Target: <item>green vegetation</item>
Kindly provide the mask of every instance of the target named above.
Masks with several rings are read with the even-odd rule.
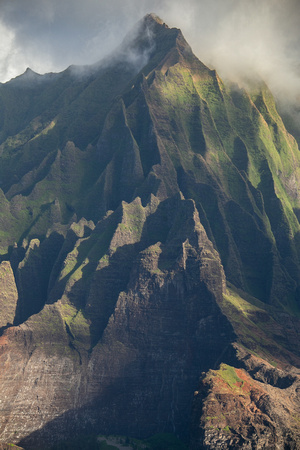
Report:
[[[299,283],[300,227],[295,212],[299,208],[298,179],[300,172],[300,154],[294,139],[286,132],[270,92],[263,83],[250,86],[249,93],[239,88],[225,85],[215,72],[206,68],[187,51],[178,60],[170,57],[178,38],[185,45],[177,30],[161,30],[167,41],[158,42],[156,55],[143,70],[144,76],[133,77],[133,72],[120,64],[100,70],[91,77],[76,78],[68,71],[44,85],[22,89],[22,111],[17,111],[16,104],[20,90],[9,83],[0,88],[1,102],[7,106],[1,130],[0,181],[7,196],[2,199],[3,221],[0,212],[0,253],[7,254],[14,242],[21,243],[24,238],[43,237],[54,222],[69,224],[75,215],[97,221],[110,209],[114,210],[125,200],[122,220],[118,225],[118,231],[124,240],[140,240],[145,218],[143,207],[130,202],[140,193],[144,206],[151,193],[157,195],[159,185],[164,195],[171,196],[180,190],[186,198],[194,199],[207,232],[220,254],[228,280],[264,302],[281,303],[285,308],[294,310],[295,284]],[[95,263],[105,256],[107,243],[112,239],[112,232],[106,231],[95,246],[95,238],[81,241],[68,256],[60,278],[81,280],[84,272],[91,273]],[[167,62],[156,67],[156,57]],[[98,149],[94,145],[100,136]],[[118,247],[112,243],[111,249]]]
[[[94,273],[110,266],[112,257],[123,246],[138,243],[146,232],[152,242],[165,241],[170,229],[169,240],[187,223],[178,213],[174,223],[159,227],[145,227],[148,211],[146,205],[151,195],[157,196],[157,201],[181,192],[186,199],[193,198],[205,229],[220,255],[227,279],[238,288],[267,304],[271,304],[296,316],[300,314],[296,296],[299,284],[300,226],[296,214],[300,208],[299,197],[300,153],[295,140],[287,133],[270,91],[263,82],[249,84],[248,89],[223,83],[215,71],[207,68],[194,57],[178,31],[157,26],[156,50],[140,74],[134,73],[134,69],[117,60],[110,66],[100,67],[81,77],[75,77],[71,69],[35,85],[23,83],[21,79],[0,86],[0,103],[4,112],[0,125],[0,252],[4,259],[9,256],[16,241],[20,249],[23,241],[38,238],[41,243],[54,224],[69,226],[77,233],[77,220],[82,217],[98,222],[110,208],[116,212],[87,236],[78,234],[78,240],[67,252],[58,280],[68,292],[82,282],[87,286]],[[234,321],[244,344],[254,351],[268,350],[276,338],[257,321],[258,316],[269,311],[267,307],[248,307],[231,292],[223,301],[229,319]],[[87,336],[88,319],[84,317],[82,304],[77,304],[72,314],[64,319],[77,336],[79,330]],[[172,253],[164,254],[154,274],[172,266]],[[143,37],[136,44],[144,48]],[[243,320],[238,324],[240,313]],[[156,229],[155,240],[152,229]]]
[[[222,311],[228,318],[232,324],[240,342],[244,347],[255,355],[265,359],[275,367],[278,362],[278,358],[282,361],[290,361],[290,344],[285,335],[285,326],[280,317],[280,308],[271,305],[267,305],[262,302],[231,286],[227,288],[227,292],[223,297],[223,301],[220,305]]]
[[[184,215],[178,214],[171,225],[166,214],[165,226],[145,226],[149,212],[146,205],[151,195],[156,195],[157,206],[161,199],[181,191],[185,198],[195,200],[201,222],[220,255],[227,279],[233,285],[263,302],[258,306],[241,298],[236,291],[225,295],[222,308],[234,325],[242,344],[257,354],[262,353],[275,363],[271,355],[277,347],[278,335],[271,330],[279,331],[276,314],[271,313],[270,328],[258,318],[270,313],[269,303],[296,316],[300,314],[296,296],[299,283],[300,227],[295,213],[299,205],[300,154],[295,140],[287,133],[271,93],[263,82],[250,85],[248,91],[237,86],[225,85],[216,73],[202,65],[187,49],[182,53],[185,43],[177,30],[158,28],[156,53],[141,73],[136,76],[131,68],[117,62],[111,66],[97,69],[93,74],[76,78],[70,70],[46,82],[34,86],[9,83],[0,87],[0,100],[5,112],[0,128],[0,182],[3,189],[0,193],[0,254],[9,255],[16,241],[20,249],[23,239],[38,238],[41,244],[54,223],[71,228],[79,237],[66,254],[58,278],[65,294],[62,298],[62,318],[79,341],[89,341],[90,318],[84,310],[84,300],[73,304],[69,297],[75,285],[86,289],[95,273],[109,268],[121,247],[137,244],[146,232],[151,243],[175,239],[179,230],[187,225]],[[173,265],[172,250],[160,251],[158,267],[152,270],[155,276]],[[108,209],[116,211],[86,235],[82,231],[85,226],[76,221],[81,217],[97,221],[103,217]],[[280,349],[289,347],[280,333]]]
[[[218,374],[229,386],[233,390],[237,388],[237,386],[242,387],[244,383],[244,381],[238,377],[236,372],[234,368],[226,364],[221,364],[219,369]]]

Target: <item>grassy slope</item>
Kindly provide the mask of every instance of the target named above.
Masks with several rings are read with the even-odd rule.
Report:
[[[282,366],[291,364],[298,365],[300,351],[296,337],[298,333],[300,316],[299,311],[289,312],[293,318],[288,318],[288,312],[284,313],[281,309],[264,303],[230,286],[224,295],[223,301],[220,305],[222,311],[228,318],[232,324],[238,337],[238,342],[253,354],[266,360],[276,367],[277,365]]]
[[[188,182],[179,186],[184,194],[197,200],[208,221],[212,236],[221,254],[227,275],[233,281],[238,264],[242,269],[242,279],[239,285],[254,295],[266,301],[271,297],[284,303],[289,301],[275,281],[276,277],[292,285],[291,275],[295,282],[299,282],[296,266],[299,268],[299,223],[294,212],[299,204],[299,185],[298,176],[300,164],[299,150],[294,139],[287,133],[277,112],[271,95],[263,85],[254,100],[261,96],[263,103],[259,110],[248,95],[241,90],[231,94],[214,72],[183,62],[169,68],[166,72],[160,71],[148,76],[149,86],[145,94],[153,124],[177,172],[189,172]],[[218,206],[213,209],[201,185],[209,185]],[[223,218],[225,230],[218,230],[216,213]],[[222,248],[224,237],[229,243],[227,248]],[[283,266],[277,270],[278,259]],[[232,258],[230,252],[236,253]]]

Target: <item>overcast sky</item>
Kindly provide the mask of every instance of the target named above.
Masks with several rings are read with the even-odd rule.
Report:
[[[148,12],[156,12],[169,26],[181,28],[186,38],[199,58],[208,65],[217,69],[223,77],[234,77],[255,72],[264,77],[272,88],[287,94],[295,89],[300,93],[300,0],[56,0],[0,0],[0,81],[5,81],[23,72],[29,67],[38,72],[61,71],[71,64],[83,64],[96,62],[115,48],[134,24]]]

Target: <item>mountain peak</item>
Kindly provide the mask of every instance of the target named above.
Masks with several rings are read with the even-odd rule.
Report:
[[[139,20],[133,28],[128,34],[128,36],[142,37],[145,33],[146,30],[146,34],[151,34],[153,38],[153,36],[161,31],[166,29],[170,30],[170,29],[161,18],[154,13],[148,13],[150,14],[146,14],[143,18]]]
[[[20,75],[20,76],[24,78],[23,79],[27,78],[25,79],[31,79],[36,78],[41,76],[41,75],[31,69],[32,68],[27,67],[24,73]]]
[[[140,19],[125,37],[116,54],[117,54],[119,58],[124,59],[132,63],[137,67],[142,68],[153,55],[153,54],[158,52],[161,46],[169,47],[175,44],[177,33],[178,35],[179,30],[170,28],[165,24],[163,20],[153,13],[145,15],[141,20]],[[170,40],[170,35],[172,36]]]
[[[16,77],[9,81],[9,83],[15,85],[13,86],[18,86],[22,87],[29,84],[38,82],[42,79],[42,75],[38,74],[28,67],[27,68],[24,73]]]
[[[164,23],[162,19],[154,13],[148,13],[150,14],[146,14],[142,20],[144,23],[149,24],[153,23],[154,22],[160,25],[164,25]]]

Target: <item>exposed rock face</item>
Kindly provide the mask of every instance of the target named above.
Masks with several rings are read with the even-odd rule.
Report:
[[[103,257],[92,275],[85,305],[80,294],[82,287],[75,285],[81,281],[69,278],[62,298],[53,305],[46,305],[39,314],[33,316],[24,324],[9,330],[3,337],[0,365],[6,369],[1,372],[0,389],[3,407],[1,436],[5,439],[12,436],[18,440],[41,428],[23,441],[25,448],[34,448],[41,443],[64,437],[71,430],[99,429],[111,433],[134,434],[138,429],[141,436],[147,436],[158,431],[171,431],[186,435],[189,427],[189,412],[194,388],[201,372],[217,365],[235,336],[227,319],[222,315],[218,305],[222,298],[225,278],[218,254],[208,239],[193,201],[178,197],[159,204],[154,198],[145,209],[137,199],[133,204],[123,204],[121,214],[117,211],[105,220],[107,226],[120,217],[108,247],[107,257]],[[104,236],[108,229],[99,225],[83,242],[81,237],[74,246],[79,249],[85,243],[89,249],[86,259],[97,251],[100,230]],[[164,241],[150,244],[166,216],[169,222]],[[105,306],[105,293],[109,286],[112,292],[105,310],[101,310],[99,302]],[[80,313],[71,305],[80,300],[82,309]],[[119,278],[121,264],[128,264],[123,269],[123,277]],[[13,382],[10,367],[15,366]],[[98,303],[99,313],[94,312]],[[106,258],[111,260],[110,264],[105,263]],[[98,232],[97,241],[93,234]]]
[[[261,381],[254,380],[245,370],[222,364],[219,370],[208,372],[201,382],[199,389],[195,394],[193,431],[190,445],[190,449],[227,449],[240,448],[245,449],[260,448],[281,449],[285,448],[298,449],[300,441],[299,416],[300,409],[299,405],[300,379],[299,374],[290,375],[290,373],[277,370],[263,363],[266,371],[273,372],[277,381],[272,385],[270,379]]]
[[[225,86],[214,70],[209,70],[194,55],[179,29],[170,29],[154,15],[148,15],[110,60],[74,77],[74,68],[32,83],[31,76],[0,86],[7,119],[0,130],[0,229],[1,233],[0,298],[1,319],[0,354],[0,441],[21,443],[27,449],[46,448],[61,440],[81,434],[110,433],[145,437],[158,432],[172,432],[189,441],[192,448],[299,448],[298,418],[300,350],[299,345],[300,227],[297,215],[300,209],[300,152],[294,139],[286,131],[267,86],[261,84],[248,93],[238,87]],[[139,64],[128,58],[134,48]]]
[[[3,261],[0,265],[0,328],[5,327],[14,323],[15,318],[18,299],[18,293],[11,265],[8,261]]]

